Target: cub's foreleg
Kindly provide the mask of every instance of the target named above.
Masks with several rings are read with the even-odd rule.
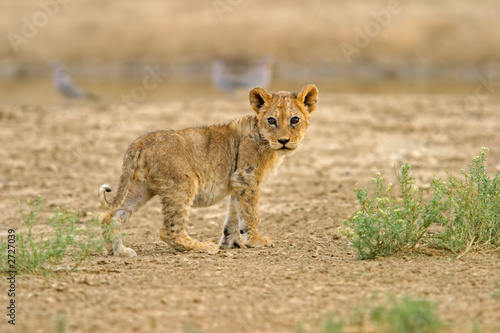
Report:
[[[272,240],[267,236],[262,237],[258,230],[259,218],[258,205],[260,197],[260,190],[259,183],[256,179],[253,173],[249,172],[239,173],[238,171],[232,178],[232,183],[234,190],[234,195],[236,199],[235,207],[236,207],[239,224],[239,229],[243,239],[243,244],[248,247],[256,247],[273,246]]]
[[[229,202],[229,207],[227,216],[224,225],[223,234],[219,242],[219,248],[233,248],[235,247],[243,248],[247,247],[243,243],[243,238],[240,232],[238,218],[238,212],[237,207],[238,203],[235,195],[232,195]]]

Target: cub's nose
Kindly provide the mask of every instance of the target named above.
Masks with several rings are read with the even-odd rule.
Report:
[[[281,138],[277,140],[279,141],[278,142],[284,145],[290,141],[290,139],[286,138]]]

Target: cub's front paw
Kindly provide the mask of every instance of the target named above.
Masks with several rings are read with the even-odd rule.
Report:
[[[234,233],[234,234],[223,234],[219,242],[219,247],[222,248],[226,249],[235,248],[246,248],[246,247],[243,242],[243,237],[238,233],[239,234]]]
[[[273,247],[273,243],[271,239],[267,236],[262,237],[260,236],[250,236],[245,240],[244,244],[248,247]]]

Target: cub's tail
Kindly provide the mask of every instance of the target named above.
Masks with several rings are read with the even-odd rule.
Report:
[[[118,190],[116,195],[112,202],[108,201],[106,197],[106,192],[111,192],[112,190],[110,186],[106,184],[100,186],[98,194],[99,200],[102,206],[109,210],[116,210],[122,203],[126,196],[128,192],[133,175],[137,167],[139,156],[141,151],[139,150],[133,154],[127,153],[124,159],[123,173],[120,178],[120,182]]]
[[[106,208],[111,210],[113,208],[113,204],[108,201],[106,197],[106,192],[110,192],[112,191],[111,187],[108,184],[104,184],[100,186],[98,194],[99,200],[102,206]]]

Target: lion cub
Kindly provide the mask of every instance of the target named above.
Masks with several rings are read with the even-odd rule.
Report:
[[[228,212],[219,244],[220,248],[273,246],[270,237],[259,235],[258,226],[259,221],[258,206],[262,184],[276,169],[284,157],[291,155],[298,147],[306,131],[311,113],[316,107],[318,91],[314,85],[307,85],[298,94],[284,91],[270,94],[262,88],[253,88],[249,94],[250,105],[257,114],[238,118],[225,125],[216,125],[175,131],[169,130],[148,133],[133,141],[125,154],[117,195],[110,203],[104,193],[112,191],[108,185],[102,185],[99,190],[99,201],[109,212],[99,215],[103,229],[114,217],[113,231],[115,235],[106,246],[107,252],[117,256],[130,257],[137,256],[135,251],[122,245],[119,235],[122,226],[130,216],[155,195],[160,196],[163,209],[163,226],[159,231],[159,238],[180,252],[189,250],[215,252],[219,248],[212,242],[201,243],[191,238],[186,231],[190,207],[211,206],[230,195]]]

